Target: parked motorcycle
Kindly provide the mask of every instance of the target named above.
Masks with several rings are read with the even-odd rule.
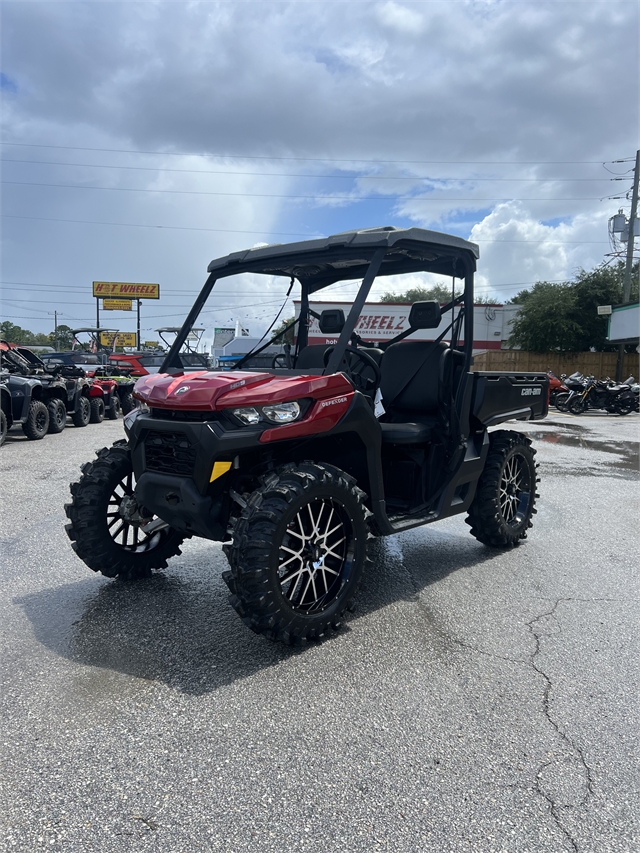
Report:
[[[564,392],[557,392],[554,404],[558,410],[565,413],[569,411],[569,407],[572,401],[577,395],[581,395],[585,391],[587,379],[578,371],[567,377],[564,378],[564,384],[567,390]]]
[[[559,394],[568,392],[568,389],[564,383],[565,375],[563,374],[561,378],[558,378],[550,369],[546,371],[549,378],[549,405],[556,406],[556,399]]]
[[[568,403],[568,410],[571,414],[578,415],[589,409],[600,409],[621,415],[627,415],[635,409],[635,398],[631,390],[631,377],[623,383],[617,385],[610,380],[596,380],[591,376],[587,381],[582,393],[576,393]]]

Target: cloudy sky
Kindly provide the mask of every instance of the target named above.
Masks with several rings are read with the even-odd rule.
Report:
[[[262,242],[280,242],[376,225],[418,226],[455,233],[481,245],[477,292],[505,299],[539,279],[560,280],[598,264],[609,250],[607,220],[621,206],[628,211],[632,161],[640,138],[638,108],[638,3],[634,0],[555,0],[297,1],[224,2],[39,2],[2,0],[2,317],[34,331],[51,331],[55,309],[70,327],[95,322],[92,280],[160,282],[162,300],[143,304],[143,338],[160,325],[180,324],[212,258]],[[281,306],[286,287],[284,282],[222,281],[204,323],[210,328],[237,319],[260,333]],[[101,322],[134,329],[129,315],[102,315]],[[350,295],[352,285],[327,291],[327,298]]]

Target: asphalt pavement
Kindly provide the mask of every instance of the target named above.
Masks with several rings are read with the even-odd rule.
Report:
[[[327,641],[294,651],[249,633],[229,605],[221,573],[227,566],[219,544],[191,539],[167,570],[129,586],[94,575],[74,554],[64,530],[69,483],[95,451],[122,436],[122,422],[106,422],[29,443],[14,429],[0,452],[2,492],[2,767],[0,773],[0,850],[92,853],[228,851],[443,853],[632,852],[640,847],[638,559],[638,417],[552,415],[544,422],[508,426],[532,435],[540,465],[539,510],[527,541],[511,552],[489,550],[470,536],[462,516],[373,543],[357,608],[340,631]]]

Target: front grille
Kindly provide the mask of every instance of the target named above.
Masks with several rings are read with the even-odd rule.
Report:
[[[182,433],[170,433],[151,430],[147,434],[144,441],[146,464],[146,468],[157,472],[179,476],[191,476],[194,472],[196,457],[196,452],[188,437]]]
[[[207,411],[175,410],[168,410],[156,408],[151,408],[151,418],[167,421],[200,422],[215,421],[220,419],[219,412]]]

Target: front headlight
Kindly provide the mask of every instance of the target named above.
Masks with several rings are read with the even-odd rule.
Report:
[[[287,402],[285,403],[274,403],[259,407],[254,407],[240,408],[231,410],[232,415],[244,425],[256,425],[266,422],[280,425],[290,423],[298,419],[301,414],[301,408],[299,403],[295,402]]]

